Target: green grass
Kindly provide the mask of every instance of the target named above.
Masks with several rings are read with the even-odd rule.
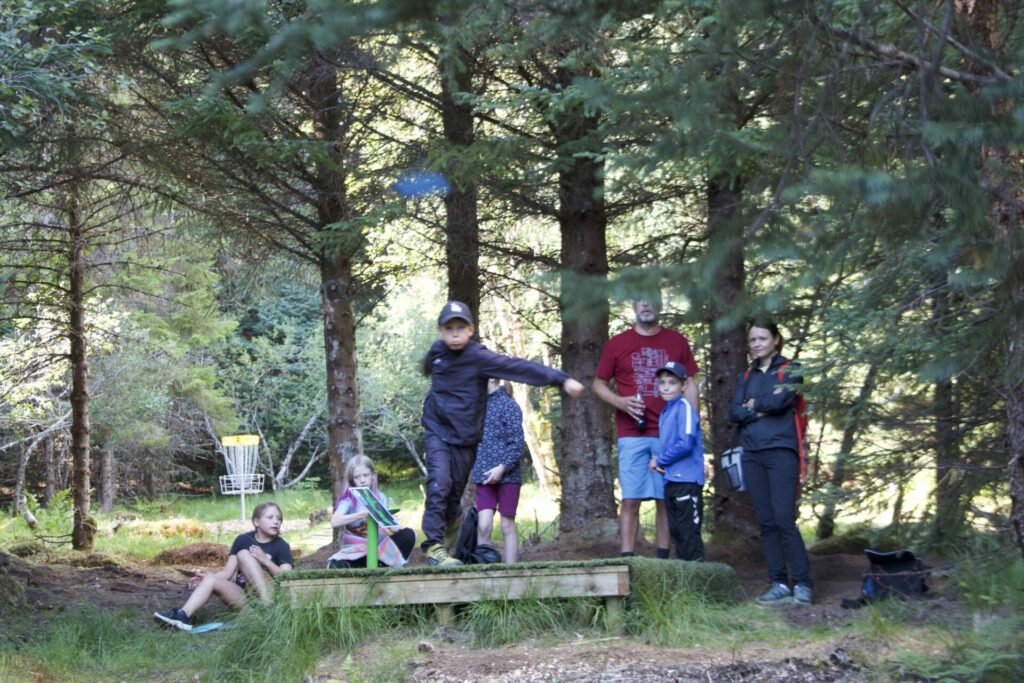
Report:
[[[0,648],[0,680],[11,681],[57,680],[72,683],[106,680],[138,680],[151,677],[164,681],[173,672],[178,672],[180,680],[191,680],[194,673],[211,669],[214,664],[216,650],[211,646],[213,641],[183,633],[170,633],[153,628],[139,628],[139,615],[129,612],[111,614],[94,610],[60,616],[16,649]]]
[[[602,631],[604,609],[601,601],[590,599],[541,600],[528,598],[511,601],[499,600],[474,602],[464,605],[458,612],[458,627],[465,632],[472,647],[488,648],[509,643],[517,643],[532,638],[545,638],[572,637],[582,632],[598,633]]]
[[[384,643],[399,633],[417,633],[432,630],[433,626],[426,610],[409,607],[391,608],[346,608],[328,609],[320,607],[293,609],[280,604],[260,607],[241,615],[237,622],[241,628],[228,631],[212,669],[212,681],[280,681],[301,680],[305,673],[314,669],[319,659],[330,652],[351,653],[361,643]]]

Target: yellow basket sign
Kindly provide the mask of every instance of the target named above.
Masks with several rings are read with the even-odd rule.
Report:
[[[222,437],[221,442],[224,447],[239,446],[254,446],[259,444],[259,435],[234,435]]]

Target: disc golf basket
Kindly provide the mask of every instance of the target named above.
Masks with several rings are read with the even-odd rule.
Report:
[[[245,522],[245,495],[262,493],[264,489],[264,474],[257,474],[259,435],[236,435],[223,437],[221,441],[224,452],[227,474],[220,476],[220,486],[222,495],[240,495],[240,519]]]

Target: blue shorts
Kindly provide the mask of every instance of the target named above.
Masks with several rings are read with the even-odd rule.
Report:
[[[660,454],[660,439],[655,437],[625,437],[617,439],[619,479],[622,499],[657,500],[664,500],[664,475],[649,469],[650,459]]]

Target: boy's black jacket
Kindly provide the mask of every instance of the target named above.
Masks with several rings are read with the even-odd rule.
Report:
[[[487,394],[487,380],[492,377],[539,386],[561,386],[569,377],[566,373],[532,361],[495,354],[477,341],[471,341],[460,351],[452,351],[440,339],[433,343],[424,361],[424,367],[431,378],[431,388],[424,402],[422,424],[427,434],[432,434],[453,445],[468,446],[476,444],[481,438]]]

